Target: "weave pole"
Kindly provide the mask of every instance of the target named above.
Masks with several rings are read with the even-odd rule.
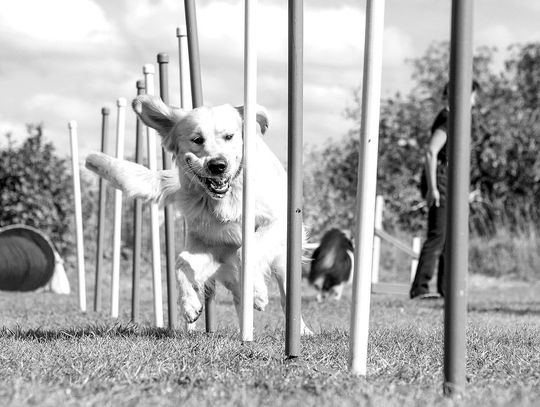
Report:
[[[162,289],[161,284],[161,259],[159,229],[159,212],[157,204],[153,203],[150,205],[151,223],[152,259],[153,275],[154,313],[156,327],[164,327],[163,320]],[[147,126],[148,158],[148,166],[150,170],[157,171],[157,151],[156,142],[157,142],[155,130]],[[151,95],[155,95],[154,86],[154,78],[155,70],[153,64],[145,64],[143,70],[145,81],[146,94]]]
[[[285,352],[287,357],[291,358],[300,356],[301,301],[302,226],[303,189],[302,185],[303,115],[303,0],[288,0],[288,7],[288,103],[288,171],[287,234],[287,271],[286,294],[286,337]]]
[[[99,182],[99,193],[98,216],[97,244],[96,259],[95,283],[94,290],[94,311],[96,312],[100,311],[101,307],[103,258],[104,256],[104,247],[106,203],[106,180],[100,177]],[[108,141],[108,124],[110,109],[104,106],[101,111],[102,117],[101,140],[101,152],[106,153]]]
[[[77,121],[70,121],[68,125],[70,135],[73,179],[73,184],[75,211],[76,235],[77,259],[79,304],[82,313],[86,312],[86,297],[85,274],[83,235],[82,210],[81,201],[81,194],[79,168],[78,140],[77,131]]]
[[[353,284],[350,337],[350,353],[349,366],[352,373],[365,376],[367,369],[367,358],[371,288],[371,276],[373,257],[373,239],[376,192],[380,104],[383,41],[384,18],[384,0],[367,0],[366,15],[364,57],[362,101],[360,140],[360,149],[356,203],[356,217]]]
[[[192,108],[203,106],[203,98],[201,76],[198,37],[196,11],[194,0],[184,0],[185,8],[189,59],[192,102]],[[205,288],[205,316],[206,332],[215,332],[215,281],[207,281]]]
[[[120,264],[121,250],[121,232],[122,210],[122,191],[119,189],[115,189],[114,201],[113,224],[113,263],[111,289],[111,317],[117,318],[119,314]],[[116,137],[116,159],[123,159],[124,151],[125,123],[126,99],[121,97],[117,101],[117,114]]]
[[[188,54],[187,31],[185,26],[181,26],[177,28],[178,45],[179,65],[180,100],[180,107],[185,110],[190,109],[191,107],[191,96],[189,84],[189,61]],[[185,217],[182,214],[183,236],[183,241],[181,247],[185,246],[187,239],[187,225]]]
[[[189,59],[192,102],[193,108],[198,107],[203,105],[203,100],[201,74],[198,35],[196,11],[195,0],[184,0],[185,7],[187,38]]]
[[[178,40],[179,70],[180,96],[180,107],[186,110],[191,108],[191,96],[189,84],[189,65],[188,54],[187,31],[185,26],[179,26],[176,31]],[[186,218],[182,215],[181,219],[182,225],[182,242],[178,245],[182,249],[186,246],[187,238],[187,225]],[[184,322],[184,329],[188,331],[194,329],[195,325]]]
[[[140,283],[141,265],[142,243],[142,203],[141,199],[134,199],[134,225],[133,256],[132,281],[132,310],[131,317],[132,321],[137,322],[140,316]],[[140,118],[136,115],[136,137],[135,160],[137,164],[143,164],[143,147],[144,143],[143,134],[143,124]],[[137,95],[141,95],[145,93],[145,88],[143,79],[136,81]]]
[[[191,97],[189,85],[189,63],[188,52],[187,33],[186,26],[181,26],[177,28],[176,34],[178,39],[179,70],[180,96],[180,107],[183,109],[188,109],[192,107],[190,103]]]
[[[167,284],[168,308],[168,326],[171,330],[177,328],[178,315],[177,308],[177,296],[175,272],[175,241],[174,210],[173,204],[169,204],[164,208],[165,222],[165,232],[166,262]],[[169,55],[165,53],[158,53],[157,60],[159,67],[159,80],[160,96],[163,102],[168,105],[169,101],[168,69]],[[163,169],[172,169],[172,159],[170,153],[162,149],[162,155]]]
[[[452,0],[449,105],[449,135],[448,139],[449,165],[447,223],[446,257],[445,262],[448,268],[445,277],[446,290],[445,295],[444,338],[444,379],[443,390],[446,395],[459,397],[465,389],[466,369],[467,276],[468,264],[468,243],[469,239],[468,224],[469,206],[468,202],[470,174],[471,102],[472,64],[472,30],[473,2],[465,0]]]
[[[255,264],[254,253],[256,249],[255,242],[255,197],[253,192],[255,180],[253,175],[254,165],[252,161],[254,150],[254,143],[256,135],[257,62],[256,35],[255,29],[257,25],[257,0],[245,0],[244,67],[244,110],[243,133],[243,205],[242,228],[242,258],[241,281],[241,325],[240,330],[242,341],[253,341],[253,306],[254,294],[253,289]]]

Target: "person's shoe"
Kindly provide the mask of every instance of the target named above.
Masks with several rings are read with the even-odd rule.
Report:
[[[411,288],[409,292],[409,297],[410,299],[414,299],[419,297],[429,292],[430,291],[425,291],[424,289],[418,290]]]
[[[411,297],[411,299],[424,300],[437,299],[441,298],[441,295],[438,293],[428,293],[430,292],[426,293],[419,294],[413,297]]]

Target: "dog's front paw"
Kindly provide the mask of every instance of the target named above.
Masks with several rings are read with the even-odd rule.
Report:
[[[254,287],[254,309],[260,311],[264,311],[269,302],[267,286],[263,279],[255,282]]]
[[[311,336],[315,334],[302,322],[301,327],[301,335],[304,336]]]
[[[264,296],[255,294],[254,299],[254,308],[258,311],[264,311],[269,302],[268,295]]]
[[[193,324],[200,316],[202,312],[203,308],[202,304],[198,303],[200,304],[184,304],[183,308],[184,310],[184,318],[188,324]]]

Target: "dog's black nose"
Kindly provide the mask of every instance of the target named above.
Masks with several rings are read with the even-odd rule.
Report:
[[[207,166],[211,174],[215,175],[219,175],[224,173],[227,168],[227,163],[225,159],[221,158],[214,158],[209,161]]]

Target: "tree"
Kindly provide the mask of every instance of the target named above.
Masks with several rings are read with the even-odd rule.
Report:
[[[538,221],[540,214],[537,203],[540,191],[540,157],[538,153],[540,118],[538,103],[540,98],[540,43],[512,46],[502,71],[495,70],[493,60],[497,49],[484,47],[477,49],[474,56],[474,76],[481,84],[479,104],[473,111],[471,155],[471,189],[470,222],[472,231],[480,235],[493,233],[500,224],[515,227],[524,222]],[[413,68],[411,91],[404,95],[399,94],[382,101],[379,140],[378,193],[386,196],[385,227],[391,229],[395,227],[414,233],[424,225],[426,209],[418,188],[423,165],[422,149],[428,139],[431,123],[441,105],[440,98],[442,89],[448,80],[449,43],[433,43],[420,58],[409,61]],[[354,121],[354,128],[338,143],[328,143],[320,148],[313,148],[308,152],[305,183],[306,222],[316,237],[331,225],[352,229],[358,158],[358,143],[360,123],[360,93],[357,89],[354,107],[346,111],[346,116]]]
[[[73,200],[71,182],[71,174],[67,167],[65,160],[57,156],[53,143],[43,141],[43,126],[39,124],[27,125],[28,137],[19,147],[15,146],[8,135],[8,147],[0,151],[0,226],[22,223],[39,229],[49,236],[61,254],[64,255],[72,251],[72,234],[70,230],[73,218]]]

